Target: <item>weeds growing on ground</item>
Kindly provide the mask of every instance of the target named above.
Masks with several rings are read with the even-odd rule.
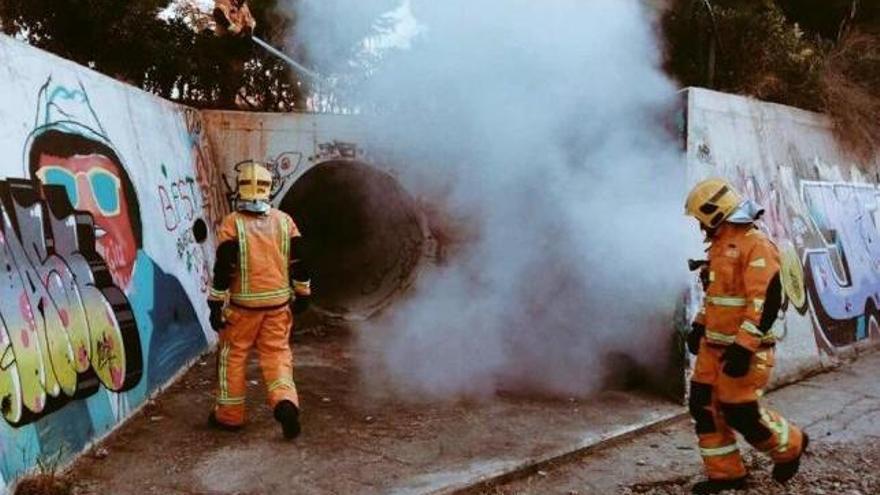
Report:
[[[60,473],[60,466],[63,455],[63,449],[59,449],[56,455],[51,457],[40,456],[37,460],[37,467],[36,472],[20,479],[16,484],[15,495],[71,495],[73,491],[73,486],[71,481],[67,477]]]

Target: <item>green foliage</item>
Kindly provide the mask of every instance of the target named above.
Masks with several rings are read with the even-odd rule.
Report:
[[[685,85],[705,86],[728,92],[747,94],[768,100],[816,110],[820,109],[820,81],[824,58],[830,47],[829,43],[814,35],[807,34],[796,24],[789,22],[781,8],[772,1],[744,0],[713,1],[711,14],[704,1],[678,0],[662,19],[667,42],[666,69]],[[714,71],[711,63],[711,50],[714,50]]]
[[[194,18],[179,16],[167,22],[157,18],[158,12],[167,6],[169,0],[0,0],[0,18],[4,32],[23,39],[33,45],[77,62],[166,98],[200,108],[238,108],[269,111],[288,111],[300,106],[304,100],[298,81],[285,65],[247,39],[215,37],[211,31],[196,32],[190,26]],[[258,23],[256,34],[271,39],[273,34],[282,35],[286,25],[272,14],[277,0],[254,0],[248,3]]]
[[[880,51],[880,3],[861,0],[672,0],[661,22],[666,44],[666,70],[686,86],[701,86],[728,92],[744,94],[767,100],[825,113],[830,117],[836,134],[844,149],[866,163],[880,152]]]

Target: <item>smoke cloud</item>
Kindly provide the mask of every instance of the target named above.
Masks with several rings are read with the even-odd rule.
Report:
[[[504,390],[584,395],[601,388],[620,359],[651,371],[661,369],[669,351],[674,307],[688,281],[684,260],[696,230],[681,216],[686,184],[678,139],[664,128],[664,120],[671,120],[678,100],[673,87],[659,69],[659,51],[649,16],[640,2],[623,0],[430,0],[388,1],[302,0],[288,4],[298,22],[289,49],[304,54],[314,69],[339,79],[332,96],[362,110],[370,122],[366,148],[393,164],[407,190],[439,207],[458,238],[447,260],[421,275],[411,295],[361,331],[368,383],[419,397],[481,396]]]

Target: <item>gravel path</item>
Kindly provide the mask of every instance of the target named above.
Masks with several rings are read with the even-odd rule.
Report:
[[[787,486],[778,485],[768,476],[772,465],[762,456],[746,447],[746,460],[751,474],[749,489],[735,493],[762,494],[869,495],[880,495],[880,381],[877,377],[880,366],[880,352],[864,355],[836,370],[781,389],[769,395],[770,404],[796,423],[805,427],[811,436],[810,450],[803,460],[801,473]],[[521,478],[474,492],[496,495],[529,494],[561,494],[574,495],[597,494],[687,494],[694,482],[702,479],[701,463],[690,419],[682,419],[662,428],[557,465],[544,466]]]

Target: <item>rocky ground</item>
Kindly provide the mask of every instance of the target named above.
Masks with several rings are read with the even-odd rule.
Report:
[[[769,476],[771,463],[755,451],[747,450],[746,461],[751,473],[749,489],[731,494],[880,495],[880,380],[876,379],[880,364],[880,353],[863,356],[831,373],[821,375],[774,392],[769,399],[773,406],[811,433],[810,450],[804,459],[801,473],[785,487],[775,483]],[[496,495],[531,494],[627,494],[671,495],[690,493],[690,485],[702,478],[699,457],[690,420],[682,419],[667,426],[560,464],[542,466],[523,477],[499,485],[481,488],[475,492]]]
[[[682,408],[666,399],[638,392],[610,391],[588,399],[527,397],[510,394],[480,400],[419,402],[406,397],[366,393],[358,363],[357,332],[341,328],[328,328],[295,336],[295,376],[303,404],[303,434],[293,442],[285,442],[265,403],[262,382],[255,362],[249,369],[251,387],[248,399],[249,422],[245,429],[238,433],[219,432],[208,428],[206,420],[213,403],[214,357],[209,355],[114,434],[77,461],[66,473],[75,493],[95,495],[156,494],[166,495],[201,494],[351,494],[426,493],[466,486],[473,481],[517,468],[527,462],[598,441],[623,429],[632,428],[678,414]]]
[[[738,493],[760,495],[792,494],[815,495],[865,495],[880,494],[880,446],[873,437],[865,442],[848,442],[836,444],[820,444],[807,455],[802,465],[803,473],[785,487],[773,482],[769,475],[771,465],[767,460],[751,452],[746,462],[752,474],[751,487]],[[689,493],[690,478],[685,477],[676,479],[639,483],[621,488],[621,493],[647,495],[673,495]]]
[[[208,356],[119,430],[75,463],[58,478],[37,479],[23,494],[59,495],[138,494],[450,494],[684,494],[702,474],[693,430],[682,406],[639,392],[610,391],[588,399],[553,399],[508,395],[467,402],[409,402],[398,398],[364,395],[351,331],[331,328],[296,337],[296,376],[304,405],[303,435],[294,442],[285,442],[264,403],[256,366],[251,366],[252,390],[248,400],[251,421],[244,431],[234,434],[208,429],[205,419],[212,403],[213,359]],[[880,379],[880,353],[870,353],[829,373],[819,375],[769,394],[768,403],[811,433],[811,452],[804,459],[802,474],[785,488],[769,479],[769,462],[747,449],[746,458],[752,474],[750,494],[880,495]],[[665,421],[645,432],[644,425]]]

